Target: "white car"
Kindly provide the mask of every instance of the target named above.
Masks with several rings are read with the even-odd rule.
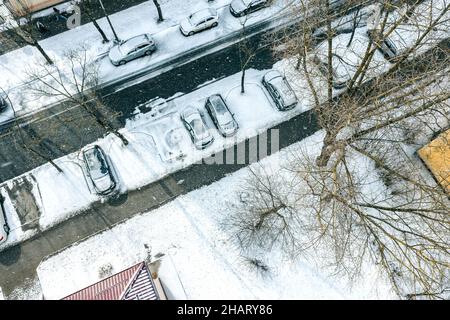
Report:
[[[204,121],[200,113],[196,108],[189,106],[181,113],[181,119],[184,125],[188,131],[190,135],[192,141],[197,149],[203,149],[212,144],[214,139]]]
[[[207,8],[198,11],[192,14],[188,17],[181,21],[180,25],[180,29],[183,35],[187,36],[191,36],[198,32],[211,28],[218,26],[218,22],[219,18],[216,10],[212,8]]]
[[[0,244],[5,242],[7,240],[8,236],[10,230],[8,225],[6,221],[6,216],[4,208],[4,199],[2,195],[0,193]]]

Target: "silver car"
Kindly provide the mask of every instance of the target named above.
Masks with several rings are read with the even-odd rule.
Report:
[[[213,143],[214,139],[210,133],[199,111],[195,107],[188,106],[181,114],[181,119],[184,125],[188,131],[191,137],[191,139],[197,149],[203,149],[207,147]]]
[[[270,5],[271,0],[233,0],[230,5],[230,11],[232,15],[236,17],[240,17],[249,14],[266,7]]]
[[[112,64],[116,66],[125,64],[130,61],[138,58],[144,56],[152,54],[156,49],[156,44],[154,40],[150,34],[144,34],[129,39],[125,41],[123,41],[117,45],[112,47],[109,52],[109,57]]]
[[[105,152],[98,146],[97,145],[90,147],[86,148],[83,152],[83,158],[86,165],[87,173],[88,177],[91,181],[94,187],[96,193],[100,195],[106,195],[112,193],[116,187],[116,183],[109,164]]]
[[[0,193],[0,244],[5,242],[7,240],[10,230],[10,229],[6,221],[6,216],[4,208],[4,199],[2,195]]]
[[[218,26],[218,18],[219,20],[218,14],[216,10],[212,8],[207,8],[198,11],[192,14],[188,17],[181,21],[180,26],[180,30],[184,36],[191,36],[198,32],[211,28]]]
[[[223,137],[227,137],[232,136],[236,133],[239,128],[238,122],[234,119],[234,116],[231,112],[220,94],[216,94],[207,98],[206,102],[205,107],[213,122]]]
[[[267,90],[271,97],[275,103],[277,108],[281,111],[285,111],[293,108],[298,104],[298,100],[293,90],[289,84],[285,77],[275,70],[271,70],[264,75],[262,79],[262,83]]]

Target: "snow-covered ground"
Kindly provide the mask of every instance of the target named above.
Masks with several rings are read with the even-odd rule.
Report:
[[[121,192],[133,190],[158,180],[170,173],[175,172],[247,138],[255,136],[273,126],[311,108],[313,104],[308,85],[301,73],[294,69],[290,58],[278,62],[274,67],[286,75],[300,100],[299,106],[288,112],[279,112],[272,104],[270,99],[260,83],[264,71],[250,70],[247,75],[247,94],[240,95],[239,74],[217,81],[208,83],[190,94],[177,94],[166,102],[157,101],[151,102],[153,111],[143,114],[137,108],[135,118],[129,121],[121,131],[131,143],[125,148],[116,136],[110,135],[96,142],[106,151],[110,158],[119,182]],[[43,230],[71,217],[97,201],[103,201],[100,197],[93,195],[83,172],[83,166],[78,152],[55,161],[64,169],[64,174],[60,174],[48,163],[24,175],[30,182],[33,186],[32,192],[39,210],[39,227]],[[179,120],[179,112],[189,105],[193,105],[203,111],[206,121],[210,128],[214,127],[204,109],[205,98],[215,93],[221,93],[225,99],[240,125],[240,129],[235,137],[226,139],[219,135],[216,130],[212,130],[215,140],[214,144],[203,151],[195,150],[187,133]],[[34,233],[30,230],[23,231],[16,209],[10,205],[7,211],[7,220],[11,227],[11,234],[7,242],[2,248],[13,245],[28,238]],[[367,41],[366,28],[358,28],[351,47],[354,51],[349,57],[350,63],[355,63],[364,54]],[[373,76],[388,69],[390,65],[377,51],[373,64],[368,71],[368,76]],[[317,84],[318,94],[321,99],[327,99],[323,83],[324,79],[319,76],[314,80]],[[337,37],[334,46],[341,46],[345,50],[349,35],[344,34]],[[18,179],[13,179],[5,184],[10,186]],[[181,160],[176,159],[178,155],[182,155]],[[7,198],[7,202],[11,203],[11,199]]]
[[[284,258],[276,249],[269,253],[255,253],[247,258],[259,258],[268,268],[268,273],[262,273],[249,265],[229,239],[233,236],[222,224],[232,212],[233,204],[240,201],[239,194],[243,181],[249,174],[249,167],[238,171],[210,185],[184,195],[158,209],[135,217],[111,229],[72,246],[44,260],[37,270],[43,293],[46,299],[59,299],[99,280],[99,269],[105,265],[111,265],[116,273],[146,258],[147,254],[143,244],[150,246],[152,255],[163,253],[160,278],[168,287],[168,291],[173,291],[171,285],[179,278],[188,299],[391,299],[395,297],[388,282],[379,273],[376,267],[367,261],[363,268],[362,277],[350,285],[349,279],[341,276],[330,276],[329,270],[318,261],[324,252],[309,252],[294,262]],[[259,163],[250,166],[255,169],[261,166],[275,174],[280,166],[286,165],[289,153],[301,149],[315,154],[323,139],[323,132],[319,132],[314,135],[281,151],[281,155],[277,154],[268,157]],[[173,293],[174,298],[185,298],[179,293]]]
[[[142,113],[138,110],[134,119],[128,121],[121,132],[130,142],[128,146],[124,146],[119,138],[112,134],[94,143],[101,146],[110,158],[121,192],[137,189],[160,179],[168,174],[189,166],[209,156],[246,139],[257,135],[276,125],[310,109],[313,103],[306,94],[301,94],[297,81],[291,81],[294,88],[302,98],[297,107],[287,112],[278,111],[261,83],[262,76],[267,70],[248,70],[246,77],[246,93],[242,95],[240,91],[240,73],[208,84],[188,94],[177,94],[166,102],[157,100],[149,103],[153,106],[150,112]],[[10,190],[16,182],[25,179],[33,186],[31,191],[39,210],[39,228],[44,230],[74,215],[87,208],[96,201],[103,201],[100,197],[92,193],[90,183],[83,173],[85,166],[81,160],[80,153],[76,152],[56,160],[55,163],[65,171],[61,174],[50,164],[43,165],[19,177],[5,182],[0,188],[6,199],[6,207],[7,221],[11,228],[11,232],[7,242],[2,247],[13,245],[28,238],[34,233],[30,230],[23,231],[17,211],[11,203],[11,199],[5,190],[6,185]],[[215,128],[204,107],[206,97],[219,92],[226,101],[240,126],[236,135],[229,138],[222,137]],[[196,150],[179,117],[180,112],[189,105],[196,107],[202,112],[215,140],[213,144],[204,150]],[[178,155],[183,155],[178,160]]]
[[[157,16],[153,3],[149,1],[109,16],[120,39],[126,39],[144,33],[151,33],[157,43],[157,51],[150,56],[141,58],[130,62],[124,66],[116,67],[111,64],[107,55],[111,44],[102,44],[101,37],[95,27],[90,23],[41,41],[40,44],[63,72],[70,72],[70,66],[65,55],[69,50],[85,50],[94,63],[99,64],[99,73],[100,83],[111,83],[138,72],[153,68],[188,51],[209,45],[232,33],[239,35],[243,22],[248,27],[264,20],[273,20],[280,24],[278,15],[290,0],[276,0],[270,7],[252,14],[245,18],[236,18],[231,15],[228,5],[232,0],[218,0],[208,4],[206,1],[188,0],[167,0],[161,4],[165,19],[162,23],[157,23]],[[39,98],[25,90],[29,84],[29,72],[37,72],[39,67],[44,61],[36,49],[31,46],[27,46],[0,56],[0,66],[2,73],[0,80],[0,85],[8,94],[13,104],[17,116],[29,114],[56,103],[60,97],[49,98],[45,97]],[[216,8],[219,14],[219,23],[218,27],[196,34],[190,37],[184,37],[179,30],[179,22],[188,15],[208,6]],[[114,39],[106,19],[98,19],[99,24],[110,39]],[[6,121],[13,116],[12,111],[0,115],[0,122]]]

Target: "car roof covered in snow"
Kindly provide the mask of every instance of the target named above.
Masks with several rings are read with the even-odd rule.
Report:
[[[211,8],[205,8],[194,13],[189,16],[189,20],[193,23],[197,23],[205,19],[206,18],[217,15],[217,11],[215,9]]]

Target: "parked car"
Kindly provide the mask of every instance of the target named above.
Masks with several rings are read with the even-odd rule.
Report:
[[[218,18],[219,20],[218,14],[216,10],[212,8],[207,8],[198,11],[192,14],[188,17],[181,21],[180,25],[180,29],[183,35],[187,36],[191,36],[198,32],[218,26]]]
[[[230,4],[230,11],[232,15],[236,17],[240,17],[251,13],[266,7],[270,5],[271,0],[233,0]]]
[[[191,139],[197,149],[203,149],[207,147],[213,143],[214,139],[210,132],[201,115],[199,111],[195,107],[188,106],[181,114],[181,119],[184,125],[188,131],[191,137]]]
[[[298,104],[298,100],[292,88],[289,84],[286,78],[276,70],[271,70],[264,75],[262,79],[262,83],[269,93],[271,97],[280,111],[285,111],[289,110],[293,108]]]
[[[206,102],[205,107],[213,122],[216,127],[223,137],[227,137],[232,136],[236,133],[239,128],[238,124],[234,117],[234,115],[229,109],[224,100],[220,94],[216,94],[207,98]]]
[[[391,62],[397,58],[403,52],[409,47],[401,35],[395,30],[391,33],[389,37],[385,37],[382,41],[377,41],[375,31],[371,30],[367,30],[367,35],[372,42],[383,55],[385,59]]]
[[[7,93],[0,92],[0,112],[4,111],[8,106],[9,105],[8,102],[8,98],[6,94]]]
[[[6,215],[4,207],[4,199],[2,195],[0,193],[0,244],[5,242],[7,240],[10,230],[10,229],[6,221]]]
[[[130,61],[138,58],[144,56],[152,54],[156,49],[156,44],[154,40],[150,34],[142,34],[121,42],[117,45],[112,47],[109,52],[109,57],[112,64],[116,66],[125,64]]]
[[[96,146],[89,147],[83,150],[83,158],[86,164],[87,174],[93,185],[96,193],[100,195],[107,195],[111,193],[115,189],[116,185],[115,179],[112,172],[111,167],[108,162],[108,158],[104,152],[99,146],[95,145]]]
[[[341,61],[336,55],[333,55],[332,61],[333,65],[332,74],[332,86],[336,89],[340,89],[345,88],[347,84],[352,78],[352,77],[348,69],[346,64]],[[318,54],[315,54],[312,61],[316,64],[319,70],[324,77],[327,77],[329,72],[328,67],[328,61],[325,57]]]

